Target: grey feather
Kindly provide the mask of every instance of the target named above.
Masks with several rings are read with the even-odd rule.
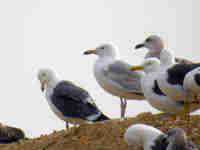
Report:
[[[116,61],[113,63],[109,64],[107,68],[105,69],[104,70],[104,75],[117,84],[118,84],[118,86],[128,92],[139,93],[141,93],[143,95],[142,93],[140,81],[141,79],[141,73],[143,72],[133,71],[130,70],[131,66],[128,64],[122,61]]]

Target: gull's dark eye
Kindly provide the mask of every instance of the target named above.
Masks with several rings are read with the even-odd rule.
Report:
[[[99,48],[102,49],[104,49],[104,47]]]
[[[43,77],[47,75],[44,73],[41,74]]]
[[[149,62],[148,61],[147,65],[151,65],[153,63]]]

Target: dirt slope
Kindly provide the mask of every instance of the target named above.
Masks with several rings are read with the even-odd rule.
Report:
[[[139,150],[139,148],[129,148],[123,140],[123,135],[126,128],[130,125],[134,123],[145,123],[153,126],[160,129],[165,132],[170,128],[176,127],[180,127],[186,129],[186,123],[183,119],[179,118],[174,121],[172,117],[167,117],[160,120],[160,114],[156,115],[152,115],[151,113],[143,113],[134,118],[128,118],[128,120],[122,121],[115,119],[99,123],[91,124],[85,124],[79,127],[72,127],[69,131],[65,130],[55,132],[49,135],[42,136],[38,138],[32,139],[25,141],[20,141],[20,142],[7,145],[0,145],[0,150]],[[196,144],[200,144],[200,115],[193,115],[191,118],[191,133],[188,133],[190,139],[192,139]]]

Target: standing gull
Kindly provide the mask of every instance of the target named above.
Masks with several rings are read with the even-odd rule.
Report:
[[[188,121],[189,121],[189,113],[191,108],[191,104],[193,104],[195,105],[199,103],[199,99],[195,98],[199,96],[198,92],[195,93],[192,88],[194,87],[189,77],[192,77],[191,72],[195,72],[193,71],[200,67],[200,64],[196,64],[192,63],[188,64],[178,64],[170,63],[172,64],[167,67],[165,67],[165,69],[159,76],[157,80],[158,80],[158,84],[161,90],[169,97],[177,101],[184,101],[184,111]],[[167,50],[166,50],[162,52],[160,56],[160,61],[163,62],[167,60],[167,58],[168,58],[168,61],[174,62],[174,58],[172,53],[168,53],[170,52]],[[195,82],[198,81],[200,82],[200,78],[195,78]],[[167,55],[170,57],[166,57]],[[171,58],[170,56],[171,54]]]
[[[147,38],[146,39],[143,43],[137,44],[135,47],[135,49],[146,48],[148,49],[148,53],[146,54],[145,58],[154,57],[158,57],[156,58],[160,59],[160,54],[164,49],[165,51],[164,47],[164,43],[160,36],[154,35],[152,35]],[[193,63],[193,62],[187,59],[179,57],[176,57],[175,60],[177,63],[185,64],[189,64]]]
[[[136,70],[142,70],[146,73],[144,74],[141,80],[141,86],[144,93],[144,95],[149,103],[155,108],[161,111],[165,112],[169,114],[176,114],[180,115],[184,113],[186,118],[187,116],[187,112],[185,112],[184,105],[184,101],[177,101],[169,97],[164,93],[162,91],[159,86],[158,82],[158,78],[162,73],[159,71],[161,70],[160,61],[156,58],[146,58],[141,65],[132,67],[131,70],[135,71]],[[192,105],[190,110],[188,111],[190,112],[194,111],[200,108],[200,106],[196,105]]]
[[[89,121],[94,122],[108,120],[109,118],[103,114],[102,113],[97,107],[94,101],[87,91],[77,86],[71,82],[69,81],[60,80],[52,70],[48,69],[40,69],[38,73],[38,78],[41,84],[41,89],[42,91],[46,90],[46,98],[53,112],[62,120],[66,121],[66,125],[67,129],[69,126],[68,122],[75,124],[80,124]]]
[[[159,54],[159,58],[161,62],[162,66],[162,73],[158,76],[157,81],[160,88],[162,92],[172,99],[178,101],[184,101],[184,107],[185,115],[188,114],[187,117],[188,115],[187,119],[189,119],[190,105],[191,101],[194,99],[195,103],[199,100],[195,99],[192,97],[190,90],[187,90],[187,92],[184,88],[184,80],[187,74],[193,70],[199,67],[200,67],[200,64],[189,63],[185,64],[186,63],[180,64],[176,64],[174,55],[171,51],[167,50],[162,50]],[[155,38],[154,39],[150,38],[152,40],[147,40],[146,44],[143,44],[150,48],[152,45],[157,45],[154,43],[162,43],[157,41],[161,41]],[[141,46],[136,46],[136,48],[140,47]],[[148,46],[148,44],[151,45],[151,46]],[[151,44],[148,43],[149,41]],[[150,58],[152,56],[151,54]],[[154,50],[156,49],[155,47]]]
[[[86,54],[95,54],[99,56],[94,65],[94,75],[97,81],[102,88],[109,93],[115,96],[116,96],[120,97],[121,103],[121,119],[124,119],[125,115],[126,105],[127,104],[126,99],[135,99],[139,100],[144,99],[143,93],[142,93],[140,84],[141,72],[134,72],[130,71],[130,65],[123,61],[119,59],[118,54],[118,47],[115,45],[110,43],[108,44],[103,44],[97,47],[96,49],[92,50],[88,50],[83,53]]]
[[[133,124],[135,125],[131,125],[126,131],[124,135],[124,140],[129,146],[134,147],[143,147],[144,150],[200,150],[199,146],[195,144],[188,140],[183,129],[179,128],[175,128],[169,129],[167,133],[166,134],[161,131],[160,130],[148,125],[142,124]]]

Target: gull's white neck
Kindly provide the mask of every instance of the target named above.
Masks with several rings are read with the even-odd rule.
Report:
[[[146,54],[145,58],[155,57],[159,59],[160,59],[160,54],[162,50],[156,50],[158,49],[154,50],[156,49],[150,49],[148,53]]]
[[[55,76],[53,77],[49,80],[47,81],[46,85],[46,89],[49,90],[55,88],[58,83],[60,80]]]
[[[163,50],[160,54],[160,58],[161,66],[167,67],[168,66],[175,64],[175,58],[173,52],[168,50]]]
[[[50,77],[52,78],[46,82],[46,88],[45,95],[48,103],[53,112],[57,115],[60,119],[65,120],[65,116],[64,118],[62,114],[58,109],[52,102],[51,96],[52,96],[54,89],[60,81],[56,76],[52,76],[54,77]]]
[[[150,68],[145,68],[144,70],[145,74],[149,74],[153,73],[158,72],[162,69],[161,68],[160,66],[154,66]]]
[[[118,59],[118,56],[114,55],[109,55],[111,56],[101,56],[97,59],[102,59],[107,60],[112,59],[113,60]]]

